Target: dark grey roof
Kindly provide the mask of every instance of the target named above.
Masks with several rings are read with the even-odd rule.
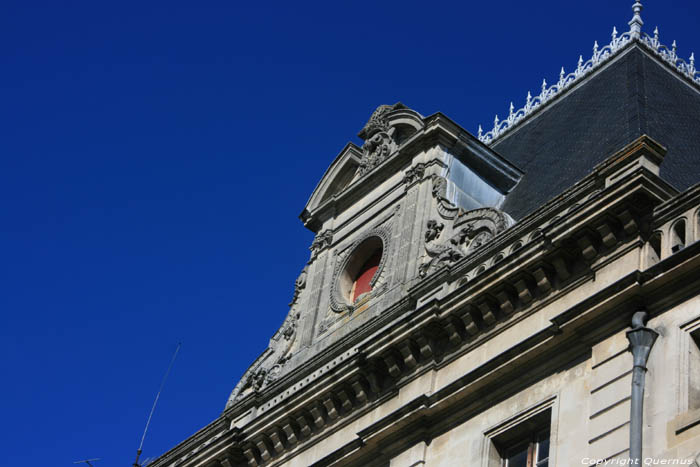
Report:
[[[578,181],[591,171],[593,167],[641,135],[646,133],[666,147],[668,152],[661,169],[661,176],[681,191],[700,181],[700,93],[682,76],[644,51],[643,47],[635,43],[618,57],[521,124],[491,146],[526,173],[507,197],[503,209],[515,219],[521,218]]]

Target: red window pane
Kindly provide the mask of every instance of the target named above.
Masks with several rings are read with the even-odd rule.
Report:
[[[371,287],[370,283],[378,268],[381,258],[381,251],[377,251],[363,264],[358,273],[354,285],[352,298],[353,302],[361,295],[370,291],[371,291]]]

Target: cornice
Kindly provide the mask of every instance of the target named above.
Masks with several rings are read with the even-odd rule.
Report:
[[[660,226],[675,217],[700,203],[700,184],[693,185],[694,186],[670,199],[664,203],[655,208],[654,213],[654,227]]]
[[[229,445],[233,444],[240,433],[238,429],[230,429],[228,420],[220,416],[188,438],[170,450],[166,452],[149,464],[150,466],[171,465],[191,458],[195,455],[201,453],[202,449],[223,443]]]

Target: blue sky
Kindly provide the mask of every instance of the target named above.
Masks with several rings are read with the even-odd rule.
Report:
[[[626,31],[633,1],[593,0],[581,3],[541,0],[537,2],[132,2],[4,2],[0,23],[0,85],[2,89],[0,155],[0,291],[0,349],[2,436],[1,466],[70,465],[77,460],[100,456],[99,467],[131,464],[155,393],[177,342],[184,343],[156,411],[144,449],[144,458],[158,456],[218,416],[235,384],[284,319],[297,275],[308,258],[312,237],[297,218],[323,172],[347,141],[359,142],[356,135],[376,106],[400,101],[425,115],[441,111],[473,133],[481,122],[488,129],[496,113],[504,116],[512,99],[519,108],[528,90],[537,91],[543,78],[555,82],[561,65],[573,70],[580,53],[589,58],[594,40],[606,45],[613,26]],[[679,55],[700,52],[700,3],[695,0],[647,1],[643,16],[648,33],[658,24],[663,43],[677,39]]]

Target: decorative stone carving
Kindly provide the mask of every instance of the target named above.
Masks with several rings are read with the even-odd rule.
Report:
[[[425,246],[426,258],[419,267],[419,276],[424,277],[443,266],[451,264],[471,254],[490,241],[499,233],[508,228],[508,218],[500,211],[494,208],[481,208],[464,212],[460,210],[454,219],[453,224],[447,235],[443,237],[444,224],[434,220],[429,220],[426,225],[425,240]]]
[[[395,103],[397,104],[389,105],[379,105],[372,114],[370,118],[358,135],[358,136],[364,140],[371,138],[374,134],[381,131],[386,132],[390,130],[386,115],[390,112],[401,109],[406,109],[407,107],[400,102]]]
[[[395,129],[390,127],[389,123],[386,117],[388,113],[400,109],[407,108],[399,102],[393,105],[381,105],[374,111],[367,123],[358,135],[361,138],[365,141],[362,147],[363,154],[356,177],[360,177],[369,172],[383,162],[398,148],[393,136]]]
[[[391,153],[396,149],[396,145],[392,139],[390,134],[385,132],[379,132],[364,142],[362,148],[363,154],[358,171],[359,177],[364,175],[386,160]]]
[[[301,292],[306,286],[306,281],[308,270],[308,264],[303,269],[298,277],[295,282],[295,287],[294,294],[292,300],[289,305],[290,307],[295,304]]]
[[[454,221],[454,227],[469,225],[475,230],[487,229],[495,235],[509,227],[511,221],[505,213],[495,208],[485,207],[467,211],[461,211]]]
[[[421,277],[424,277],[430,272],[446,264],[452,264],[465,256],[459,245],[459,238],[455,237],[446,242],[439,242],[440,235],[444,227],[443,224],[433,220],[428,221],[425,236],[426,243],[425,248],[428,259],[419,266],[419,273]]]
[[[422,162],[412,167],[407,170],[404,175],[403,182],[407,187],[415,182],[422,180],[425,172],[425,166]]]
[[[454,219],[460,209],[447,199],[447,179],[437,175],[432,175],[432,196],[436,199],[438,212],[443,219],[450,220]]]
[[[444,224],[438,222],[434,220],[429,220],[427,223],[427,229],[425,235],[425,242],[428,243],[439,238],[441,233],[444,228]]]
[[[446,197],[447,181],[445,178],[437,175],[433,175],[432,180],[432,193],[433,197],[439,201],[443,200],[447,201]]]
[[[316,259],[317,256],[324,250],[330,247],[332,243],[333,235],[332,230],[328,229],[318,233],[310,246],[311,254],[310,262]]]
[[[294,295],[290,304],[290,311],[282,325],[270,340],[268,347],[246,372],[230,395],[227,405],[228,406],[250,391],[259,391],[277,379],[281,374],[285,364],[289,361],[293,354],[293,348],[295,343],[300,313],[297,309],[297,303],[299,298],[306,286],[306,281],[309,265],[305,265],[295,283]]]
[[[493,239],[494,235],[491,231],[487,230],[483,230],[473,238],[469,245],[469,249],[468,253],[469,253],[479,248]]]

